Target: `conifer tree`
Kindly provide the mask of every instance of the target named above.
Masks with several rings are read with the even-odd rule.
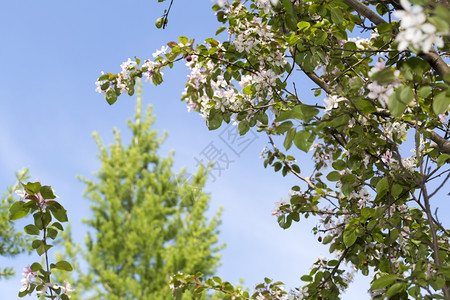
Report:
[[[141,110],[140,92],[137,99],[135,122],[129,121],[128,125],[132,132],[132,138],[128,146],[123,145],[119,131],[115,130],[115,143],[108,148],[103,145],[98,135],[94,135],[100,151],[101,169],[96,175],[97,181],[81,178],[86,185],[85,195],[92,203],[91,207],[93,215],[84,221],[90,226],[90,231],[86,238],[86,249],[82,255],[88,264],[88,270],[80,273],[74,285],[76,291],[73,298],[90,299],[172,299],[172,292],[169,285],[171,276],[178,273],[193,273],[200,272],[209,276],[215,271],[220,259],[218,252],[223,246],[217,244],[217,239],[220,212],[209,221],[205,215],[210,197],[202,191],[208,176],[205,168],[199,168],[197,172],[188,179],[184,170],[179,174],[172,173],[173,156],[160,157],[157,150],[166,137],[158,138],[158,132],[150,129],[154,119],[150,106],[144,116]],[[192,299],[192,294],[185,294],[182,299]],[[82,297],[78,292],[86,292]]]

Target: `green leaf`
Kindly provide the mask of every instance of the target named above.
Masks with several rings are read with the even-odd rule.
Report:
[[[395,91],[398,92],[398,99],[403,103],[407,105],[413,100],[414,95],[411,87],[407,86],[401,86]]]
[[[302,111],[300,106],[295,106],[295,107],[289,110],[283,111],[281,111],[275,120],[275,122],[280,122],[289,119],[302,119],[303,115]]]
[[[63,260],[58,262],[54,265],[55,270],[56,269],[58,269],[68,271],[72,271],[73,269],[73,268],[69,262]]]
[[[180,42],[181,43],[185,45],[188,43],[188,38],[184,36],[180,36],[178,39]]]
[[[244,120],[240,122],[239,122],[238,126],[238,130],[240,135],[243,135],[249,131],[250,127],[248,121]]]
[[[348,248],[352,246],[356,241],[357,237],[355,229],[351,228],[347,228],[344,232],[343,237],[344,244],[346,248]]]
[[[248,85],[244,87],[243,92],[245,95],[251,95],[253,93],[252,90],[252,85]]]
[[[392,274],[386,274],[388,275],[384,275],[377,279],[373,281],[373,282],[370,289],[373,290],[377,290],[382,289],[396,281],[396,280],[400,278],[396,275]]]
[[[395,199],[400,196],[403,191],[403,186],[399,184],[395,183],[392,186],[391,190],[391,194],[394,199]]]
[[[273,165],[275,173],[276,172],[278,172],[282,167],[282,163],[280,162],[275,162]]]
[[[282,123],[275,128],[274,133],[279,134],[281,134],[285,132],[290,129],[293,125],[294,124],[290,121],[287,121]]]
[[[218,35],[227,29],[227,27],[225,26],[220,26],[216,31],[216,33],[214,34]]]
[[[117,96],[116,92],[113,89],[109,89],[106,93],[106,100],[110,105],[114,104],[117,100]]]
[[[58,221],[63,222],[67,222],[68,220],[67,213],[66,209],[65,209],[61,206],[55,208],[53,207],[50,208],[50,209],[53,215]],[[47,225],[49,222],[48,220],[48,222]]]
[[[439,167],[443,165],[450,159],[450,155],[446,153],[444,153],[440,155],[439,156],[437,159],[437,164]]]
[[[341,177],[341,174],[337,171],[333,171],[329,173],[326,177],[328,180],[333,182],[335,181],[339,181]]]
[[[34,262],[30,267],[33,272],[37,272],[42,269],[43,269],[42,265],[40,263]]]
[[[385,195],[388,190],[389,186],[388,183],[388,179],[389,178],[385,177],[378,181],[378,182],[376,186],[377,197],[381,197]]]
[[[333,240],[333,236],[332,235],[329,235],[325,236],[325,237],[322,242],[324,244],[328,244]]]
[[[30,210],[24,207],[25,202],[21,201],[17,201],[13,203],[9,210],[9,220],[11,220],[11,221],[19,219],[26,216],[28,213],[29,211]]]
[[[220,112],[214,109],[211,109],[208,119],[207,124],[209,130],[213,130],[217,129],[221,126],[222,122],[222,118]]]
[[[332,163],[332,167],[336,170],[341,171],[345,169],[346,167],[346,162],[342,160],[337,160]]]
[[[433,112],[436,114],[441,114],[446,112],[449,110],[450,102],[450,96],[446,94],[448,93],[444,91],[434,97],[432,106],[433,108]]]
[[[312,276],[308,275],[303,275],[300,279],[303,281],[307,282],[311,282],[313,280]]]
[[[379,34],[387,33],[392,31],[391,28],[391,24],[389,23],[382,23],[377,25],[377,30]]]
[[[42,230],[44,227],[42,220],[42,213],[40,212],[36,212],[38,213],[33,214],[34,222],[36,227],[40,230]]]
[[[40,256],[50,249],[50,248],[54,247],[51,245],[45,245],[42,243],[36,250],[36,251],[38,254]]]
[[[311,24],[310,23],[305,21],[302,21],[298,23],[297,24],[298,31],[302,32],[303,31],[309,28],[310,28]]]
[[[41,186],[40,182],[33,182],[35,183],[28,182],[24,187],[27,193],[30,194],[34,194],[39,193]]]
[[[397,99],[396,94],[395,92],[394,94],[390,95],[388,102],[388,106],[389,110],[393,116],[397,117],[403,113],[407,105]]]
[[[28,225],[27,224],[24,228],[24,230],[27,234],[34,235],[39,235],[40,233],[40,231],[38,227],[32,224]]]
[[[343,20],[343,15],[341,9],[337,8],[331,8],[330,12],[331,14],[331,19],[334,24],[342,24]]]
[[[372,113],[376,111],[376,107],[373,105],[371,101],[362,99],[363,100],[354,101],[354,103],[357,109],[361,111],[362,113],[367,114]]]
[[[294,143],[298,149],[299,149],[305,152],[308,152],[313,142],[310,138],[312,136],[312,132],[308,131],[304,130],[306,131],[299,131],[295,134]]]
[[[313,106],[301,104],[300,107],[302,114],[303,114],[302,119],[306,122],[310,122],[319,112],[319,110]]]
[[[47,237],[48,237],[54,240],[57,236],[58,235],[58,231],[56,229],[49,227],[47,230]]]
[[[285,10],[287,14],[292,14],[294,13],[293,8],[293,6],[291,0],[282,0],[283,5]]]
[[[388,297],[392,297],[390,296],[396,295],[403,291],[405,288],[405,283],[401,282],[396,282],[398,283],[393,284],[387,291],[385,296]]]
[[[32,248],[35,249],[39,248],[43,243],[42,240],[33,240],[32,244]]]
[[[408,294],[416,299],[417,299],[417,296],[420,292],[420,287],[418,286],[413,286],[408,290]]]
[[[292,145],[292,143],[295,136],[296,138],[296,128],[290,128],[287,133],[285,137],[284,143],[283,144],[286,150],[290,150],[289,149]]]
[[[64,230],[62,225],[58,222],[54,222],[51,226],[56,228],[62,231]]]
[[[53,192],[52,188],[49,186],[43,186],[40,188],[40,192],[43,198],[46,199],[55,199],[56,197]]]
[[[423,86],[421,87],[420,87],[418,91],[418,95],[423,98],[429,97],[431,94],[432,90],[430,86]]]
[[[207,95],[210,99],[213,98],[214,94],[214,90],[212,89],[211,85],[207,84],[205,87],[205,90]]]

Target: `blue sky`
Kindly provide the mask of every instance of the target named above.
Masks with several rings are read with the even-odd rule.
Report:
[[[196,38],[197,42],[213,35],[218,25],[211,9],[212,1],[175,1],[171,14],[168,28],[164,31],[154,28],[154,20],[161,15],[166,4],[158,5],[157,1],[53,1],[3,1],[0,5],[0,35],[3,39],[0,52],[0,191],[15,183],[14,172],[25,167],[30,169],[31,178],[53,186],[67,210],[74,229],[75,240],[82,242],[86,228],[79,221],[90,213],[88,201],[81,197],[85,186],[76,179],[77,174],[88,177],[100,168],[97,147],[92,137],[92,131],[99,132],[105,145],[113,141],[112,128],[117,127],[122,133],[124,142],[129,136],[125,121],[134,115],[135,98],[123,95],[114,106],[109,106],[101,95],[95,92],[95,81],[101,71],[118,72],[120,63],[136,56],[144,60],[164,44],[182,35]],[[169,137],[159,152],[164,156],[171,150],[176,150],[174,171],[178,171],[185,165],[190,171],[196,168],[196,159],[211,142],[235,161],[213,181],[209,180],[206,191],[211,194],[211,214],[221,206],[225,208],[220,238],[227,246],[222,253],[222,266],[217,273],[224,279],[236,284],[242,277],[250,288],[267,277],[283,281],[290,287],[298,286],[300,276],[305,274],[318,255],[326,256],[328,251],[317,242],[311,231],[316,221],[304,220],[285,231],[278,227],[276,220],[271,214],[275,202],[287,197],[290,187],[297,183],[293,177],[284,177],[270,169],[264,169],[259,153],[268,140],[261,134],[238,156],[230,150],[220,137],[221,130],[209,132],[199,114],[187,112],[185,104],[179,101],[187,71],[182,63],[172,70],[165,69],[165,83],[158,87],[144,83],[143,105],[152,104],[156,116],[155,129],[169,131]],[[13,260],[0,257],[0,266],[15,266],[17,275],[13,280],[0,281],[1,299],[16,299],[19,288],[22,268],[36,258],[22,256]],[[367,293],[368,279],[357,279],[344,299],[359,299]],[[299,163],[303,169],[307,168],[309,159]]]

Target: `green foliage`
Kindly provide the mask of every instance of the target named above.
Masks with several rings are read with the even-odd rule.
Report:
[[[3,256],[13,257],[21,253],[29,252],[27,245],[28,243],[27,238],[10,223],[10,209],[11,205],[20,206],[20,204],[15,204],[15,198],[13,195],[14,191],[19,187],[17,185],[9,188],[7,192],[1,201],[0,206],[0,255]],[[0,279],[7,279],[14,275],[14,270],[10,267],[0,267]],[[18,181],[22,181],[28,178],[28,170],[24,170],[16,174]]]
[[[235,119],[241,136],[254,127],[268,135],[271,149],[266,151],[265,167],[270,166],[284,176],[291,174],[301,182],[292,188],[290,199],[278,207],[275,213],[279,225],[286,230],[302,217],[318,216],[322,222],[313,229],[335,257],[331,259],[320,258],[314,264],[309,274],[302,277],[307,284],[295,292],[308,295],[307,299],[338,299],[350,282],[353,274],[341,265],[346,262],[363,275],[374,274],[371,290],[373,299],[393,298],[438,299],[450,298],[450,264],[449,230],[440,222],[435,209],[444,203],[438,195],[448,183],[450,146],[448,121],[450,98],[450,70],[447,64],[450,14],[449,6],[431,1],[412,1],[423,8],[423,12],[411,14],[399,21],[392,17],[402,8],[398,2],[385,2],[348,0],[328,1],[299,1],[283,0],[274,5],[262,7],[261,0],[244,4],[240,1],[226,1],[223,8],[216,4],[213,8],[220,26],[217,32],[228,31],[231,39],[223,42],[210,38],[196,45],[192,39],[181,37],[178,42],[168,42],[169,52],[134,68],[129,74],[125,71],[99,78],[97,84],[103,93],[121,94],[118,84],[126,80],[126,87],[134,85],[134,77],[149,76],[156,85],[162,83],[161,70],[179,60],[190,57],[188,66],[192,71],[182,98],[190,107],[204,115],[209,129],[213,130]],[[250,297],[219,280],[203,281],[200,276],[190,274],[177,277],[175,283],[179,290],[194,285],[198,294],[207,289],[214,289],[237,299],[264,297],[271,299],[261,291]],[[303,90],[297,91],[298,78],[307,78],[317,85],[313,97]],[[301,170],[295,160],[312,159],[303,152],[312,151],[314,170]],[[372,31],[372,37],[364,39],[354,37],[365,31]],[[321,89],[327,94],[323,104],[316,101]],[[408,29],[408,18],[424,22]],[[276,146],[273,137],[282,136],[282,147]],[[424,34],[420,40],[412,41],[411,36],[419,33]],[[268,119],[274,115],[274,122],[269,124]]]

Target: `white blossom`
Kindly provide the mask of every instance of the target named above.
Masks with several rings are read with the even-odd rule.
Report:
[[[330,95],[328,94],[324,100],[326,108],[325,109],[325,113],[329,113],[330,111],[339,107],[339,102],[347,100],[343,97],[341,97],[337,95]]]
[[[275,204],[275,207],[273,211],[272,210],[272,215],[277,216],[284,214],[285,212],[282,207],[286,205],[289,205],[289,201],[287,200],[282,200],[278,202],[273,203]]]
[[[161,54],[165,54],[167,52],[168,48],[168,46],[163,45],[160,50],[156,50],[156,52],[155,52],[151,55],[155,58],[161,55]]]
[[[22,279],[21,280],[22,287],[20,288],[20,292],[22,292],[27,291],[32,283],[35,283],[34,279],[36,278],[37,274],[37,272],[34,272],[32,271],[30,266],[25,266],[27,267],[24,267],[22,275],[25,277]]]
[[[399,10],[393,13],[400,21],[400,31],[396,37],[396,41],[399,42],[398,49],[400,51],[407,49],[409,45],[418,50],[426,53],[429,52],[434,43],[438,47],[444,47],[444,42],[442,36],[444,34],[436,32],[436,27],[430,23],[426,22],[426,17],[423,12],[423,8],[417,5],[413,5],[407,0],[399,0],[404,10]]]
[[[352,191],[349,196],[348,198],[350,199],[354,199],[358,201],[357,205],[359,209],[363,209],[361,208],[366,207],[367,204],[371,199],[369,192],[366,188],[363,188],[358,191]]]
[[[413,156],[405,158],[402,159],[402,164],[404,168],[413,173],[416,166],[416,158],[414,154]]]
[[[255,5],[260,9],[264,10],[264,11],[266,14],[271,13],[273,13],[273,10],[271,4],[276,5],[278,2],[278,0],[254,0]]]

